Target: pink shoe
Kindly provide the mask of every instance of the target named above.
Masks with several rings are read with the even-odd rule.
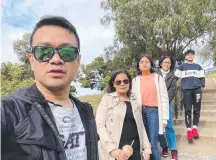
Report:
[[[193,138],[196,140],[197,139],[199,139],[199,134],[197,128],[193,128],[192,131]]]
[[[193,135],[191,130],[188,130],[187,133],[187,138],[189,143],[193,143]]]

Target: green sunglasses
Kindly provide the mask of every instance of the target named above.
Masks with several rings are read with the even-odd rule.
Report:
[[[69,46],[56,47],[56,48],[48,46],[33,46],[31,49],[32,52],[36,60],[40,61],[41,62],[46,62],[50,60],[54,56],[55,52],[56,49],[61,59],[66,62],[70,62],[76,59],[79,54],[79,49],[77,47]]]

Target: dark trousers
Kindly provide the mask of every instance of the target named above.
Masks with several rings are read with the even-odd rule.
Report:
[[[141,160],[140,144],[140,142],[139,137],[138,137],[134,139],[133,140],[135,140],[133,144],[133,148],[134,152],[133,153],[128,160]],[[127,140],[124,139],[123,141],[120,140],[119,148],[123,148],[123,146],[127,144],[131,144],[132,140]]]
[[[193,107],[193,125],[199,126],[198,125],[200,117],[201,103],[202,93],[202,89],[200,88],[196,88],[198,89],[184,90],[183,91],[183,101],[185,113],[185,123],[187,128],[191,128],[192,124],[192,117],[191,119],[192,111],[192,105]]]
[[[141,160],[141,155],[140,150],[135,150],[133,154],[128,160]]]

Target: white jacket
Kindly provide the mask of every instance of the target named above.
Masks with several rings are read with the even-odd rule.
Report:
[[[158,107],[159,125],[159,134],[163,134],[164,130],[163,129],[163,124],[167,124],[167,120],[169,119],[169,103],[168,94],[165,82],[163,78],[160,75],[156,74],[155,75],[155,82],[157,91],[158,103]],[[133,79],[132,84],[132,92],[136,97],[138,101],[139,104],[142,105],[141,95],[140,82],[141,76],[137,76]]]
[[[125,103],[120,101],[119,97],[116,92],[112,92],[114,93],[105,94],[102,99],[98,107],[96,115],[96,119],[97,129],[100,139],[98,143],[98,147],[99,157],[100,160],[114,160],[115,158],[110,155],[111,150],[118,149],[121,136],[124,120],[126,113],[126,108],[127,108]],[[132,107],[133,115],[136,123],[140,141],[140,152],[143,157],[146,153],[151,154],[151,146],[148,139],[144,126],[142,118],[142,107],[136,102],[139,102],[135,99],[136,98],[132,96],[131,95],[130,100]]]

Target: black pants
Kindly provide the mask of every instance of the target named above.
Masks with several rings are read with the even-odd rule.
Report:
[[[141,155],[140,150],[135,150],[133,154],[128,160],[141,160]]]
[[[159,133],[158,138],[161,148],[168,148],[167,139],[166,141],[165,133],[161,135]]]
[[[134,149],[133,156],[132,154],[128,160],[141,160],[140,145],[140,141],[138,136],[137,138],[133,138],[132,140],[123,140],[125,139],[120,140],[119,148],[121,148],[119,149],[123,148],[123,146],[127,144],[131,144],[132,141],[133,140],[135,139],[134,143],[133,144],[133,151]]]
[[[196,88],[198,89],[184,90],[183,91],[183,101],[185,112],[185,123],[187,128],[191,128],[192,124],[191,122],[192,107],[193,105],[193,125],[199,126],[198,125],[200,117],[201,103],[202,93],[202,89],[200,88]]]

